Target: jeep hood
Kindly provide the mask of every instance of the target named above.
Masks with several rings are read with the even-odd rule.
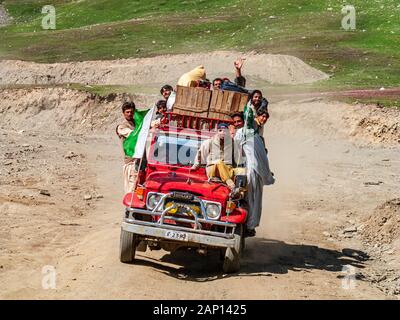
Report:
[[[230,191],[228,187],[222,184],[207,181],[205,176],[203,180],[198,175],[170,172],[153,172],[148,176],[144,185],[148,191],[155,192],[166,193],[172,191],[176,191],[189,192],[207,200],[213,201],[224,202],[228,199]]]

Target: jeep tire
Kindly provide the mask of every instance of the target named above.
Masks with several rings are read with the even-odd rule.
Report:
[[[244,248],[243,225],[240,225],[236,228],[235,233],[235,247],[226,249],[223,264],[223,271],[226,273],[234,273],[239,271],[240,269],[240,259],[242,252]]]
[[[133,233],[121,229],[120,242],[120,261],[124,263],[128,263],[133,262],[135,257],[136,249],[138,242],[137,235]]]

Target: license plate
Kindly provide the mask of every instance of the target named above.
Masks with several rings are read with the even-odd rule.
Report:
[[[192,194],[184,192],[176,192],[176,191],[172,193],[172,198],[176,199],[187,200],[193,200],[194,198],[194,196]]]
[[[167,238],[175,240],[184,241],[188,241],[188,234],[183,232],[172,231],[168,230],[165,234],[166,238]]]

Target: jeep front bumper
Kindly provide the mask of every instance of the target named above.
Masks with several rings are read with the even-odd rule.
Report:
[[[170,225],[161,225],[153,226],[141,224],[145,221],[136,221],[134,222],[122,222],[122,229],[128,232],[130,232],[146,238],[154,238],[160,240],[179,242],[189,244],[199,244],[212,247],[233,248],[237,246],[236,242],[239,240],[233,234],[231,238],[227,238],[219,236],[193,232],[193,230],[191,229],[177,227]],[[171,230],[185,233],[187,237],[184,241],[176,240],[171,240],[167,235],[167,231]]]
[[[123,230],[133,233],[145,238],[185,243],[189,245],[198,244],[207,246],[227,248],[230,247],[236,247],[238,243],[238,237],[235,233],[236,224],[234,223],[210,219],[207,216],[203,200],[189,193],[175,192],[170,192],[162,197],[153,210],[126,207],[126,215],[122,225]],[[201,210],[201,214],[198,214],[189,206],[174,203],[166,208],[165,201],[166,197],[179,198],[183,198],[197,201],[200,205]],[[189,215],[186,217],[179,217],[169,213],[173,209],[179,206],[183,207]],[[210,226],[214,226],[213,230],[208,230]],[[171,237],[171,235],[177,235],[177,237]]]

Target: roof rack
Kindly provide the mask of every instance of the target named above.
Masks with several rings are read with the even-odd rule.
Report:
[[[228,120],[213,118],[199,116],[193,115],[185,115],[172,112],[166,112],[163,121],[164,125],[171,126],[179,128],[185,128],[205,131],[209,131],[216,130],[219,123],[224,123],[233,124],[233,120]]]

